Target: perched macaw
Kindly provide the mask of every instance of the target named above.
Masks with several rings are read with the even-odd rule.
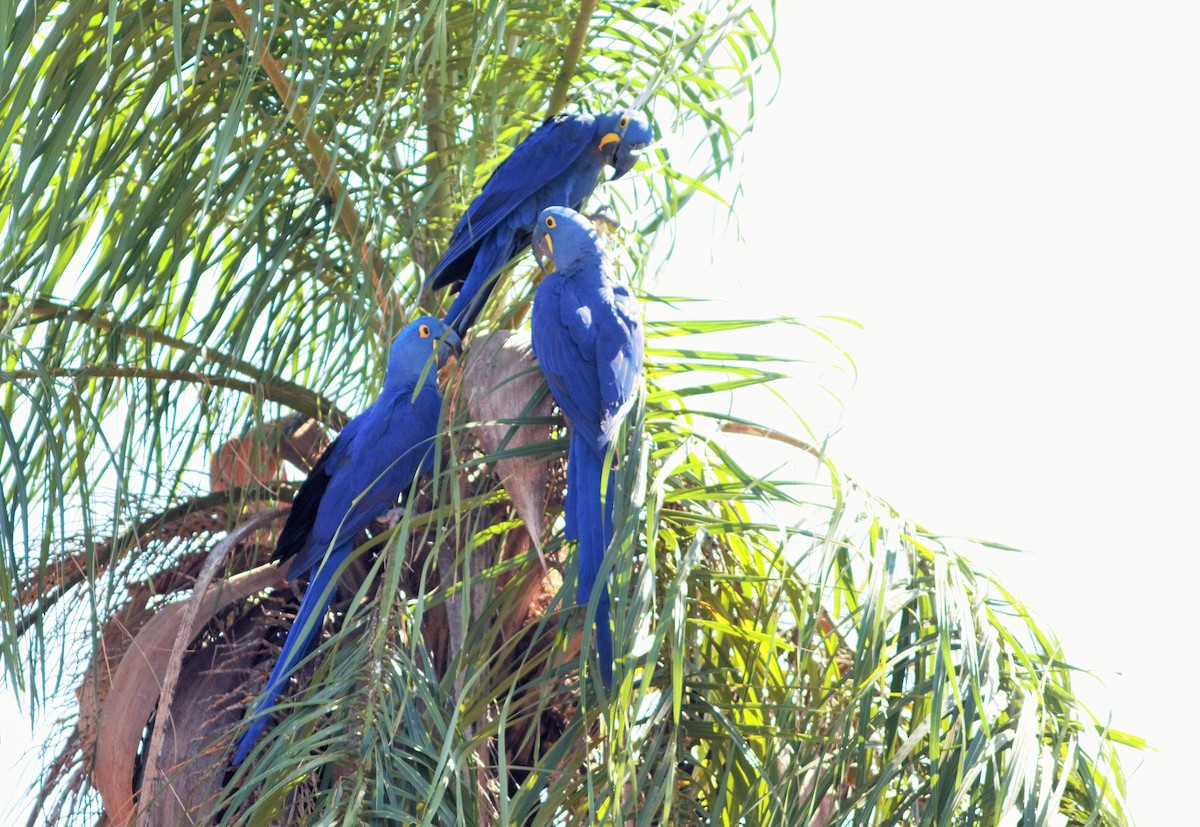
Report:
[[[487,300],[501,268],[529,245],[538,213],[546,207],[562,205],[578,210],[594,189],[604,166],[614,167],[610,181],[621,177],[636,164],[641,149],[654,139],[648,117],[640,110],[626,109],[608,112],[596,117],[588,114],[559,115],[549,119],[520,143],[493,173],[453,231],[447,251],[426,279],[426,289],[436,289],[462,280],[461,289],[444,319],[463,337]]]
[[[438,366],[462,347],[458,335],[433,316],[415,318],[397,335],[391,347],[383,388],[374,403],[349,422],[318,459],[296,495],[288,519],[278,539],[273,559],[280,562],[294,558],[288,573],[291,579],[310,576],[296,617],[262,695],[252,705],[248,714],[250,723],[238,746],[233,763],[241,764],[269,720],[266,712],[316,635],[333,596],[340,567],[350,553],[354,537],[374,519],[384,516],[418,476],[430,470],[442,403],[438,382]]]
[[[576,603],[588,603],[613,532],[614,485],[616,457],[610,451],[635,400],[642,374],[644,337],[638,303],[626,287],[612,282],[607,275],[608,263],[601,242],[589,221],[570,208],[552,207],[541,211],[533,236],[533,252],[545,270],[545,259],[553,260],[554,270],[542,280],[535,294],[531,320],[533,349],[557,404],[568,417],[571,428],[564,509],[566,539],[578,541],[579,564]],[[611,686],[613,653],[607,582],[601,582],[595,621],[601,677],[606,688]]]

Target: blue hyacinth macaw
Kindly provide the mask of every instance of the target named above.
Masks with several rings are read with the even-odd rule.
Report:
[[[425,289],[436,289],[462,280],[462,287],[444,319],[463,337],[488,299],[501,268],[529,245],[540,210],[560,204],[578,210],[593,191],[605,166],[613,167],[612,181],[626,174],[638,160],[640,150],[654,139],[648,116],[637,109],[621,109],[594,116],[587,114],[559,115],[549,119],[522,141],[496,169],[453,231],[447,251],[428,276]]]
[[[287,575],[292,579],[309,577],[296,617],[262,695],[250,706],[248,728],[241,738],[233,762],[240,765],[269,721],[267,711],[317,634],[334,593],[341,566],[350,554],[354,537],[374,519],[384,516],[418,476],[430,470],[442,403],[438,382],[438,366],[462,347],[458,335],[433,316],[424,316],[411,321],[396,337],[391,347],[383,388],[374,403],[347,424],[314,465],[295,497],[289,517],[278,539],[273,559],[279,562],[294,558]]]
[[[531,320],[533,349],[554,398],[571,423],[564,509],[566,539],[578,541],[579,567],[576,601],[581,605],[589,601],[613,532],[615,457],[611,452],[634,402],[642,374],[644,337],[638,303],[626,287],[612,282],[607,275],[608,264],[602,245],[590,222],[575,211],[561,206],[542,210],[533,237],[533,248],[540,265],[550,258],[555,269],[540,283],[534,298]],[[601,677],[606,689],[611,686],[613,653],[607,582],[601,582],[595,619]]]

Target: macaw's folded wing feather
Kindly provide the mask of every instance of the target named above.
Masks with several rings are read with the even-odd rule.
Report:
[[[317,517],[318,511],[332,475],[339,468],[359,426],[359,418],[348,423],[339,435],[324,450],[301,485],[292,503],[291,510],[277,541],[272,560],[278,563],[286,562],[304,549]],[[294,565],[289,574],[293,580],[301,573]]]
[[[594,119],[589,114],[559,115],[548,120],[523,140],[495,170],[453,231],[448,248],[427,279],[427,288],[437,289],[466,278],[481,241],[490,233],[519,205],[555,179],[589,147],[594,130]],[[528,223],[535,221],[537,211],[533,210]]]

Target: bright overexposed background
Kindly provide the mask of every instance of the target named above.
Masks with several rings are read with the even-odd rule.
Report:
[[[1094,673],[1078,678],[1076,689],[1102,721],[1145,737],[1157,751],[1126,755],[1131,810],[1140,825],[1178,824],[1189,813],[1199,726],[1191,701],[1199,542],[1192,527],[1200,493],[1200,420],[1196,281],[1200,271],[1200,5],[1185,3],[1043,2],[779,3],[780,91],[745,140],[737,227],[706,207],[685,213],[664,279],[678,293],[711,295],[773,314],[852,316],[864,330],[825,324],[854,358],[858,373],[828,450],[840,468],[936,533],[982,537],[1026,549],[1029,553],[971,552],[1061,638],[1067,660]]]
[[[1200,6],[1188,2],[798,3],[782,0],[779,10],[780,87],[746,140],[736,229],[698,202],[687,209],[661,287],[674,293],[705,294],[770,313],[853,317],[865,327],[828,326],[858,365],[829,451],[840,468],[933,531],[983,537],[1027,549],[1025,554],[981,550],[976,557],[1060,636],[1068,660],[1095,673],[1077,688],[1102,719],[1111,707],[1113,727],[1145,736],[1158,751],[1127,757],[1132,811],[1141,825],[1177,824],[1188,813],[1198,726],[1190,698],[1198,544],[1191,520],[1200,494],[1195,475],[1200,459],[1195,280],[1200,273]],[[0,815],[19,776],[8,771],[29,746],[28,727],[6,696],[0,699]]]

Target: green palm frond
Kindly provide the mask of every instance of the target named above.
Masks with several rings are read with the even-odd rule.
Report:
[[[0,472],[12,503],[39,503],[34,514],[19,509],[0,523],[0,542],[15,580],[44,579],[68,542],[76,555],[107,534],[106,523],[136,523],[146,491],[170,500],[196,493],[198,463],[228,437],[294,410],[337,426],[374,391],[374,366],[416,299],[420,282],[462,209],[503,154],[543,116],[578,19],[589,20],[568,105],[588,110],[643,97],[665,128],[691,121],[723,135],[732,109],[745,124],[749,99],[718,96],[744,88],[764,54],[763,25],[746,6],[708,14],[703,5],[595,3],[590,13],[549,2],[267,5],[113,2],[101,10],[82,4],[17,4],[0,73],[0,249],[5,445]],[[674,214],[687,192],[635,184],[629,222]],[[88,505],[100,481],[119,492],[112,514],[101,517]],[[683,108],[679,79],[705,83],[708,107]],[[734,144],[725,138],[696,175],[710,176],[729,164]],[[18,685],[27,683],[20,658],[9,656],[5,666]],[[667,62],[677,68],[670,77],[657,74]]]
[[[146,823],[545,824],[979,824],[1128,824],[1116,745],[1138,740],[1098,725],[1072,694],[1073,666],[1017,599],[953,548],[844,476],[800,418],[792,435],[720,409],[730,394],[778,387],[799,359],[745,351],[759,321],[660,319],[658,309],[687,302],[648,294],[637,278],[651,243],[695,194],[712,197],[754,115],[757,69],[773,60],[772,23],[743,2],[658,0],[384,3],[113,3],[15,3],[0,13],[0,484],[0,645],[8,684],[39,707],[73,689],[79,704],[39,782],[31,823],[93,824],[118,807],[142,807]],[[609,213],[613,257],[649,309],[646,388],[618,478],[617,543],[609,557],[618,657],[611,694],[589,667],[592,606],[573,605],[574,559],[561,540],[563,425],[536,393],[479,416],[470,344],[451,385],[437,466],[395,526],[376,526],[351,558],[320,642],[282,697],[275,724],[243,767],[229,769],[227,751],[246,704],[262,686],[297,600],[267,565],[277,525],[246,528],[252,516],[268,522],[331,435],[375,392],[386,343],[421,300],[419,286],[465,206],[499,161],[549,110],[606,108],[636,102],[696,152],[676,158],[660,143],[628,181],[599,189],[588,209]],[[518,262],[481,320],[480,331],[522,323],[532,291],[530,265]],[[218,578],[195,628],[138,659],[217,565]],[[776,471],[751,471],[736,441],[760,439],[780,454]],[[180,677],[172,697],[157,695],[168,670]]]

